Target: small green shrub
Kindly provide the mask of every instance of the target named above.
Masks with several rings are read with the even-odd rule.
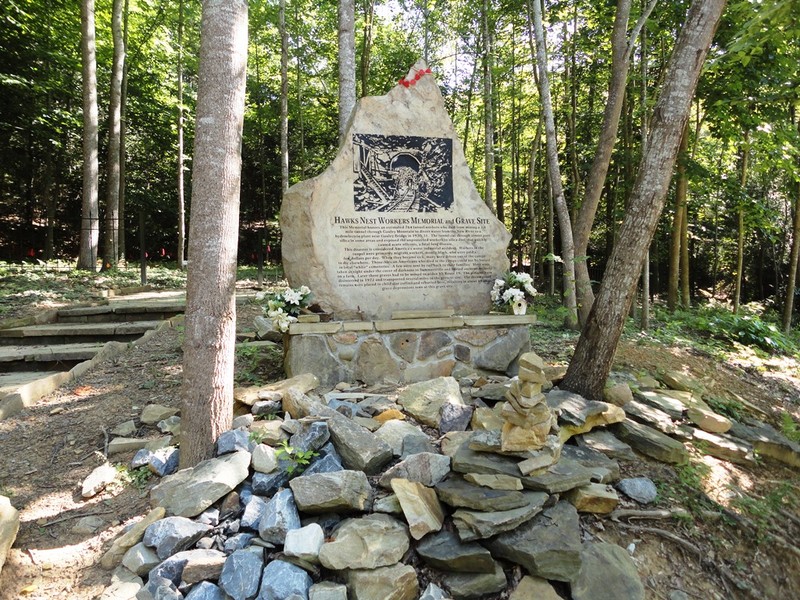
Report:
[[[794,442],[800,443],[800,426],[792,417],[788,412],[783,412],[781,416],[781,431],[785,437]]]
[[[288,475],[300,475],[309,465],[313,459],[320,455],[318,452],[311,450],[302,451],[289,445],[288,441],[283,440],[276,450],[276,457],[280,459],[288,459],[291,463],[287,468]]]

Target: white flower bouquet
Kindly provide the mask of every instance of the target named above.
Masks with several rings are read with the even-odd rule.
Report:
[[[532,277],[526,273],[519,273],[510,271],[501,279],[496,279],[490,295],[493,305],[500,309],[506,309],[511,308],[515,314],[525,314],[528,300],[533,298],[537,293],[533,285]]]
[[[274,329],[281,332],[287,332],[291,323],[298,321],[297,318],[303,308],[307,307],[310,303],[311,291],[307,286],[301,286],[299,289],[287,288],[280,292],[274,293],[268,297],[265,309],[266,314],[272,321]]]

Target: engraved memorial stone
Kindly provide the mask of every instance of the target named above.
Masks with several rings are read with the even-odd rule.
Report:
[[[339,153],[330,166],[319,176],[296,184],[285,194],[281,209],[282,248],[285,273],[292,288],[307,284],[324,310],[335,312],[336,318],[387,319],[397,311],[451,308],[458,314],[487,314],[493,280],[509,268],[505,252],[510,236],[479,195],[472,180],[462,148],[433,76],[419,62],[409,73],[415,85],[398,85],[385,96],[362,98],[357,105]]]

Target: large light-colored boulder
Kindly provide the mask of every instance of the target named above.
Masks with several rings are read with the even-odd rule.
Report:
[[[397,401],[409,414],[422,423],[431,427],[438,428],[441,415],[442,406],[446,403],[463,404],[459,386],[455,378],[451,377],[442,377],[435,379],[421,382],[410,385],[400,392]]]
[[[295,185],[285,194],[281,208],[282,249],[284,270],[291,286],[308,285],[323,308],[344,316],[388,319],[396,310],[452,307],[457,314],[480,314],[488,312],[493,281],[509,267],[505,252],[510,236],[477,192],[456,133],[433,75],[426,72],[421,61],[410,70],[408,86],[398,84],[386,96],[362,98],[357,104],[338,154],[323,174]]]
[[[151,505],[164,507],[169,514],[188,517],[196,516],[232,490],[248,476],[251,454],[245,451],[240,451],[204,461],[190,469],[185,469],[166,478],[151,490]]]
[[[16,538],[19,528],[20,521],[18,511],[12,506],[8,497],[0,495],[0,569],[1,571],[9,551]]]
[[[333,540],[322,545],[319,555],[320,563],[326,568],[335,570],[352,569],[373,569],[394,564],[401,559],[409,547],[409,535],[405,525],[393,518],[382,514],[373,514],[362,518],[345,520],[333,534]]]

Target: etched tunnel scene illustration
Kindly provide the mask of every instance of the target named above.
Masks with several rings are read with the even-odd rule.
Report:
[[[452,140],[448,138],[362,134],[354,134],[354,171],[357,175],[354,184],[354,206],[356,211],[401,212],[437,212],[451,210],[453,203],[452,165]]]

